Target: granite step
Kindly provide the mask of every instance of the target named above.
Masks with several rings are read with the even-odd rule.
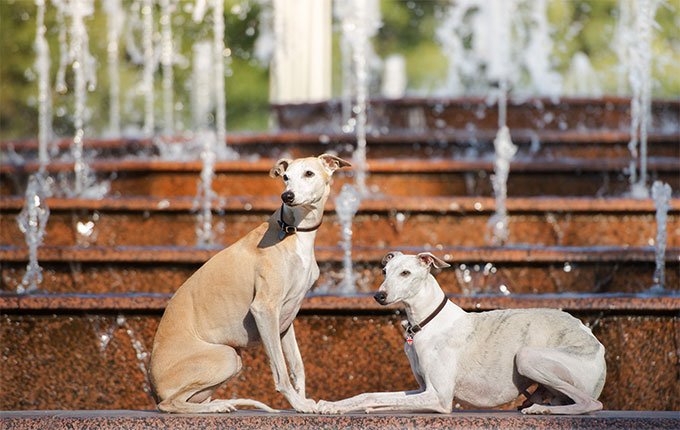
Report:
[[[91,246],[190,246],[196,243],[196,215],[194,199],[186,197],[157,198],[137,197],[108,198],[100,199],[50,198],[45,201],[51,212],[44,244],[48,246],[72,246],[85,243]],[[653,201],[621,198],[514,198],[507,199],[506,205],[509,216],[509,244],[526,244],[552,246],[646,246],[654,243],[656,232],[655,210]],[[495,209],[495,199],[482,197],[387,197],[363,200],[353,223],[353,245],[395,247],[405,244],[415,244],[434,247],[455,244],[461,246],[483,246],[491,243],[488,224]],[[217,243],[229,244],[234,242],[268,218],[281,204],[278,197],[243,197],[226,197],[214,203],[214,220]],[[16,218],[25,203],[22,197],[9,197],[0,201],[0,244],[22,247],[26,239],[17,226]],[[324,228],[316,241],[319,246],[335,246],[341,239],[341,228],[332,199],[327,205]],[[668,217],[668,247],[680,247],[680,199],[673,199]]]
[[[325,416],[297,414],[291,411],[275,414],[245,411],[228,414],[215,414],[192,416],[143,411],[122,410],[108,411],[48,411],[7,412],[0,418],[0,423],[8,430],[18,430],[40,428],[59,429],[86,429],[95,428],[104,430],[125,428],[130,430],[160,428],[170,428],[178,430],[202,428],[221,429],[275,429],[282,430],[306,428],[323,429],[345,429],[378,430],[398,428],[421,429],[483,430],[490,429],[542,429],[569,428],[574,430],[647,429],[669,430],[680,428],[680,417],[677,412],[623,411],[603,411],[583,416],[525,416],[515,412],[457,412],[450,414],[355,414],[339,416]]]
[[[168,295],[54,295],[0,295],[0,336],[3,340],[0,365],[4,391],[18,395],[0,396],[0,410],[70,409],[155,409],[146,378],[148,353]],[[535,306],[565,309],[589,325],[606,348],[608,376],[601,399],[607,409],[680,411],[677,372],[680,319],[680,296],[601,295],[455,296],[450,298],[468,311]],[[295,323],[298,341],[306,367],[308,396],[315,399],[336,400],[367,391],[393,391],[417,388],[402,348],[401,315],[392,307],[381,307],[368,295],[347,297],[317,296],[306,298]],[[244,367],[240,374],[218,391],[216,398],[251,397],[283,410],[290,407],[280,394],[275,391],[270,369],[260,346],[242,351]],[[522,398],[500,408],[513,411]],[[457,409],[470,409],[464,405],[457,405]]]
[[[453,130],[464,130],[472,132],[479,130],[497,131],[498,125],[498,105],[487,98],[471,96],[458,98],[412,97],[397,99],[372,98],[369,102],[367,112],[368,128],[386,133],[396,133],[404,131],[421,132],[445,132]],[[537,130],[558,132],[573,131],[629,131],[631,119],[631,98],[606,96],[602,98],[593,99],[574,97],[562,97],[558,99],[543,97],[518,97],[507,102],[506,123],[511,130]],[[343,124],[341,99],[312,103],[274,104],[271,109],[280,130],[318,131],[332,128],[339,129]],[[654,100],[651,104],[650,132],[679,133],[680,102],[676,100]]]
[[[655,268],[655,255],[653,247],[561,247],[525,246],[499,247],[446,247],[428,248],[403,246],[396,249],[411,253],[431,251],[453,264],[453,268],[442,271],[438,278],[443,288],[449,293],[493,293],[498,294],[521,293],[642,293],[650,289]],[[44,280],[40,288],[51,293],[123,293],[132,292],[171,293],[208,259],[218,252],[221,248],[171,247],[123,247],[79,246],[71,247],[48,246],[39,248],[38,257],[43,270]],[[357,292],[375,291],[383,280],[380,261],[387,252],[396,248],[369,247],[354,247],[353,255]],[[315,288],[316,292],[334,293],[341,284],[343,278],[342,263],[343,251],[338,246],[330,247],[317,247],[315,253],[320,269],[320,278]],[[15,292],[25,272],[28,253],[25,247],[1,246],[0,252],[2,276],[0,291]],[[669,248],[666,253],[666,288],[670,291],[680,291],[680,248]]]
[[[491,181],[493,170],[493,159],[420,159],[410,158],[396,161],[392,159],[375,159],[368,162],[368,186],[375,195],[404,196],[493,196]],[[508,196],[621,196],[629,190],[628,179],[623,172],[630,162],[629,158],[582,160],[562,158],[517,160],[512,163],[508,184]],[[90,165],[100,178],[111,180],[110,196],[142,196],[165,197],[196,195],[197,183],[202,166],[200,161],[173,161],[131,159],[127,160],[95,160]],[[214,191],[220,196],[272,196],[281,193],[281,183],[267,176],[276,159],[261,159],[257,161],[224,161],[215,163]],[[22,166],[0,165],[0,195],[23,195],[28,174],[37,170],[38,165],[33,162]],[[680,192],[680,157],[651,157],[648,164],[650,178],[661,180],[670,184],[676,194]],[[333,182],[333,191],[337,194],[344,183],[353,183],[353,171],[338,171]],[[74,170],[71,162],[56,162],[49,165],[47,170],[53,175]]]
[[[454,129],[427,131],[400,130],[396,133],[368,133],[367,140],[369,158],[407,158],[416,156],[420,158],[459,158],[472,155],[489,156],[494,154],[493,141],[497,132],[495,124],[493,129]],[[510,129],[512,140],[519,147],[517,158],[570,158],[587,160],[614,158],[631,158],[628,146],[630,135],[628,131],[599,129],[582,130],[543,130],[535,129]],[[313,156],[325,152],[333,152],[349,158],[357,141],[353,134],[335,132],[326,129],[317,132],[283,131],[256,133],[229,133],[226,138],[227,143],[243,159],[266,157],[274,158],[283,156],[292,157]],[[197,154],[196,145],[190,138],[178,136],[160,141],[146,138],[127,138],[111,139],[93,138],[85,139],[84,146],[87,154],[102,158],[158,157],[162,154],[180,153]],[[0,141],[0,155],[11,164],[20,165],[37,160],[38,147],[37,140]],[[678,157],[680,153],[677,143],[680,136],[680,131],[665,131],[652,130],[648,136],[648,154],[652,157]],[[57,152],[51,157],[54,161],[69,156],[72,139],[64,138],[53,142]]]

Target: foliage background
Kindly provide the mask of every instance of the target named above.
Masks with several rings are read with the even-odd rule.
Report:
[[[0,139],[18,139],[37,136],[37,84],[33,69],[36,7],[33,0],[0,0]],[[227,102],[227,127],[230,131],[267,129],[269,125],[268,88],[269,67],[259,62],[253,55],[263,1],[247,0],[225,0],[226,44],[230,54],[226,59],[229,72],[226,80]],[[374,41],[375,50],[381,58],[397,53],[405,56],[409,93],[416,95],[431,95],[441,89],[445,80],[447,61],[435,39],[435,29],[439,22],[439,12],[447,1],[415,1],[381,0],[383,25]],[[618,94],[616,72],[616,56],[611,46],[618,12],[616,0],[549,0],[549,18],[555,36],[554,65],[560,73],[566,73],[571,57],[579,50],[587,54],[599,76],[605,94]],[[677,99],[680,94],[680,4],[672,2],[662,4],[655,15],[658,25],[653,39],[654,93],[656,97]],[[173,16],[173,29],[175,40],[187,64],[175,66],[176,128],[181,131],[190,128],[190,83],[191,45],[198,40],[210,40],[212,36],[209,13],[204,24],[195,24],[190,17],[193,1],[180,0],[178,10]],[[95,0],[95,15],[86,22],[90,36],[90,49],[98,63],[98,86],[87,96],[90,115],[87,135],[101,134],[107,125],[109,97],[106,64],[106,17],[99,0]],[[140,128],[143,116],[142,96],[134,96],[133,88],[141,81],[142,67],[131,63],[122,40],[120,57],[122,124]],[[55,134],[65,137],[71,133],[72,94],[61,95],[53,92]],[[58,62],[57,30],[55,9],[48,0],[46,20],[54,78]],[[340,95],[340,57],[336,27],[333,48],[333,92]],[[161,71],[156,76],[156,94],[160,94]],[[161,111],[161,99],[157,95],[157,119]],[[123,0],[128,11],[132,0]]]

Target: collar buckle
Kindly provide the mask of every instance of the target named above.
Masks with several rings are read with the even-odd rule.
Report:
[[[412,326],[412,325],[409,324],[406,329],[406,332],[411,336],[415,335],[417,333],[422,329],[420,325],[417,324]]]
[[[426,324],[427,324],[437,316],[445,306],[449,299],[445,295],[442,301],[438,307],[426,318],[418,324],[411,325],[409,322],[406,326],[405,329],[407,336],[407,341],[409,338],[412,340],[416,333],[420,332]]]

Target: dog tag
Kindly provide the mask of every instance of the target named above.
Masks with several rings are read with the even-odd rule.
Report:
[[[283,240],[286,236],[286,232],[283,230],[281,230],[278,235],[279,241]]]
[[[406,337],[406,342],[408,345],[412,345],[413,343],[413,337],[409,335],[409,336]]]

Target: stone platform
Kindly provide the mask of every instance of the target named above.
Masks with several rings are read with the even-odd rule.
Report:
[[[650,412],[606,411],[584,416],[525,416],[517,412],[455,412],[451,414],[387,414],[327,416],[297,414],[289,411],[273,414],[250,411],[241,411],[231,414],[187,415],[175,415],[146,411],[117,410],[113,411],[32,411],[0,413],[0,426],[4,429],[123,429],[142,429],[171,428],[176,430],[187,429],[263,429],[274,428],[278,430],[306,428],[311,429],[463,429],[549,429],[559,428],[582,429],[680,429],[680,412]]]
[[[22,296],[0,294],[0,388],[0,410],[78,410],[145,410],[154,408],[147,378],[148,356],[159,319],[169,295],[131,293],[122,295],[80,295],[46,294]],[[567,310],[587,324],[606,347],[607,381],[600,399],[608,410],[680,411],[680,386],[677,382],[678,362],[677,347],[680,342],[680,296],[582,295],[512,295],[506,296],[451,296],[452,300],[468,311],[525,307],[547,307]],[[337,400],[365,392],[415,390],[417,386],[404,352],[400,321],[404,317],[393,307],[380,307],[369,294],[350,297],[319,296],[306,298],[295,322],[295,329],[307,376],[307,395],[314,399]],[[276,408],[290,408],[281,394],[275,391],[269,364],[261,346],[242,350],[243,370],[219,389],[214,398],[254,398]],[[524,399],[521,395],[516,401],[496,409],[514,410]]]

